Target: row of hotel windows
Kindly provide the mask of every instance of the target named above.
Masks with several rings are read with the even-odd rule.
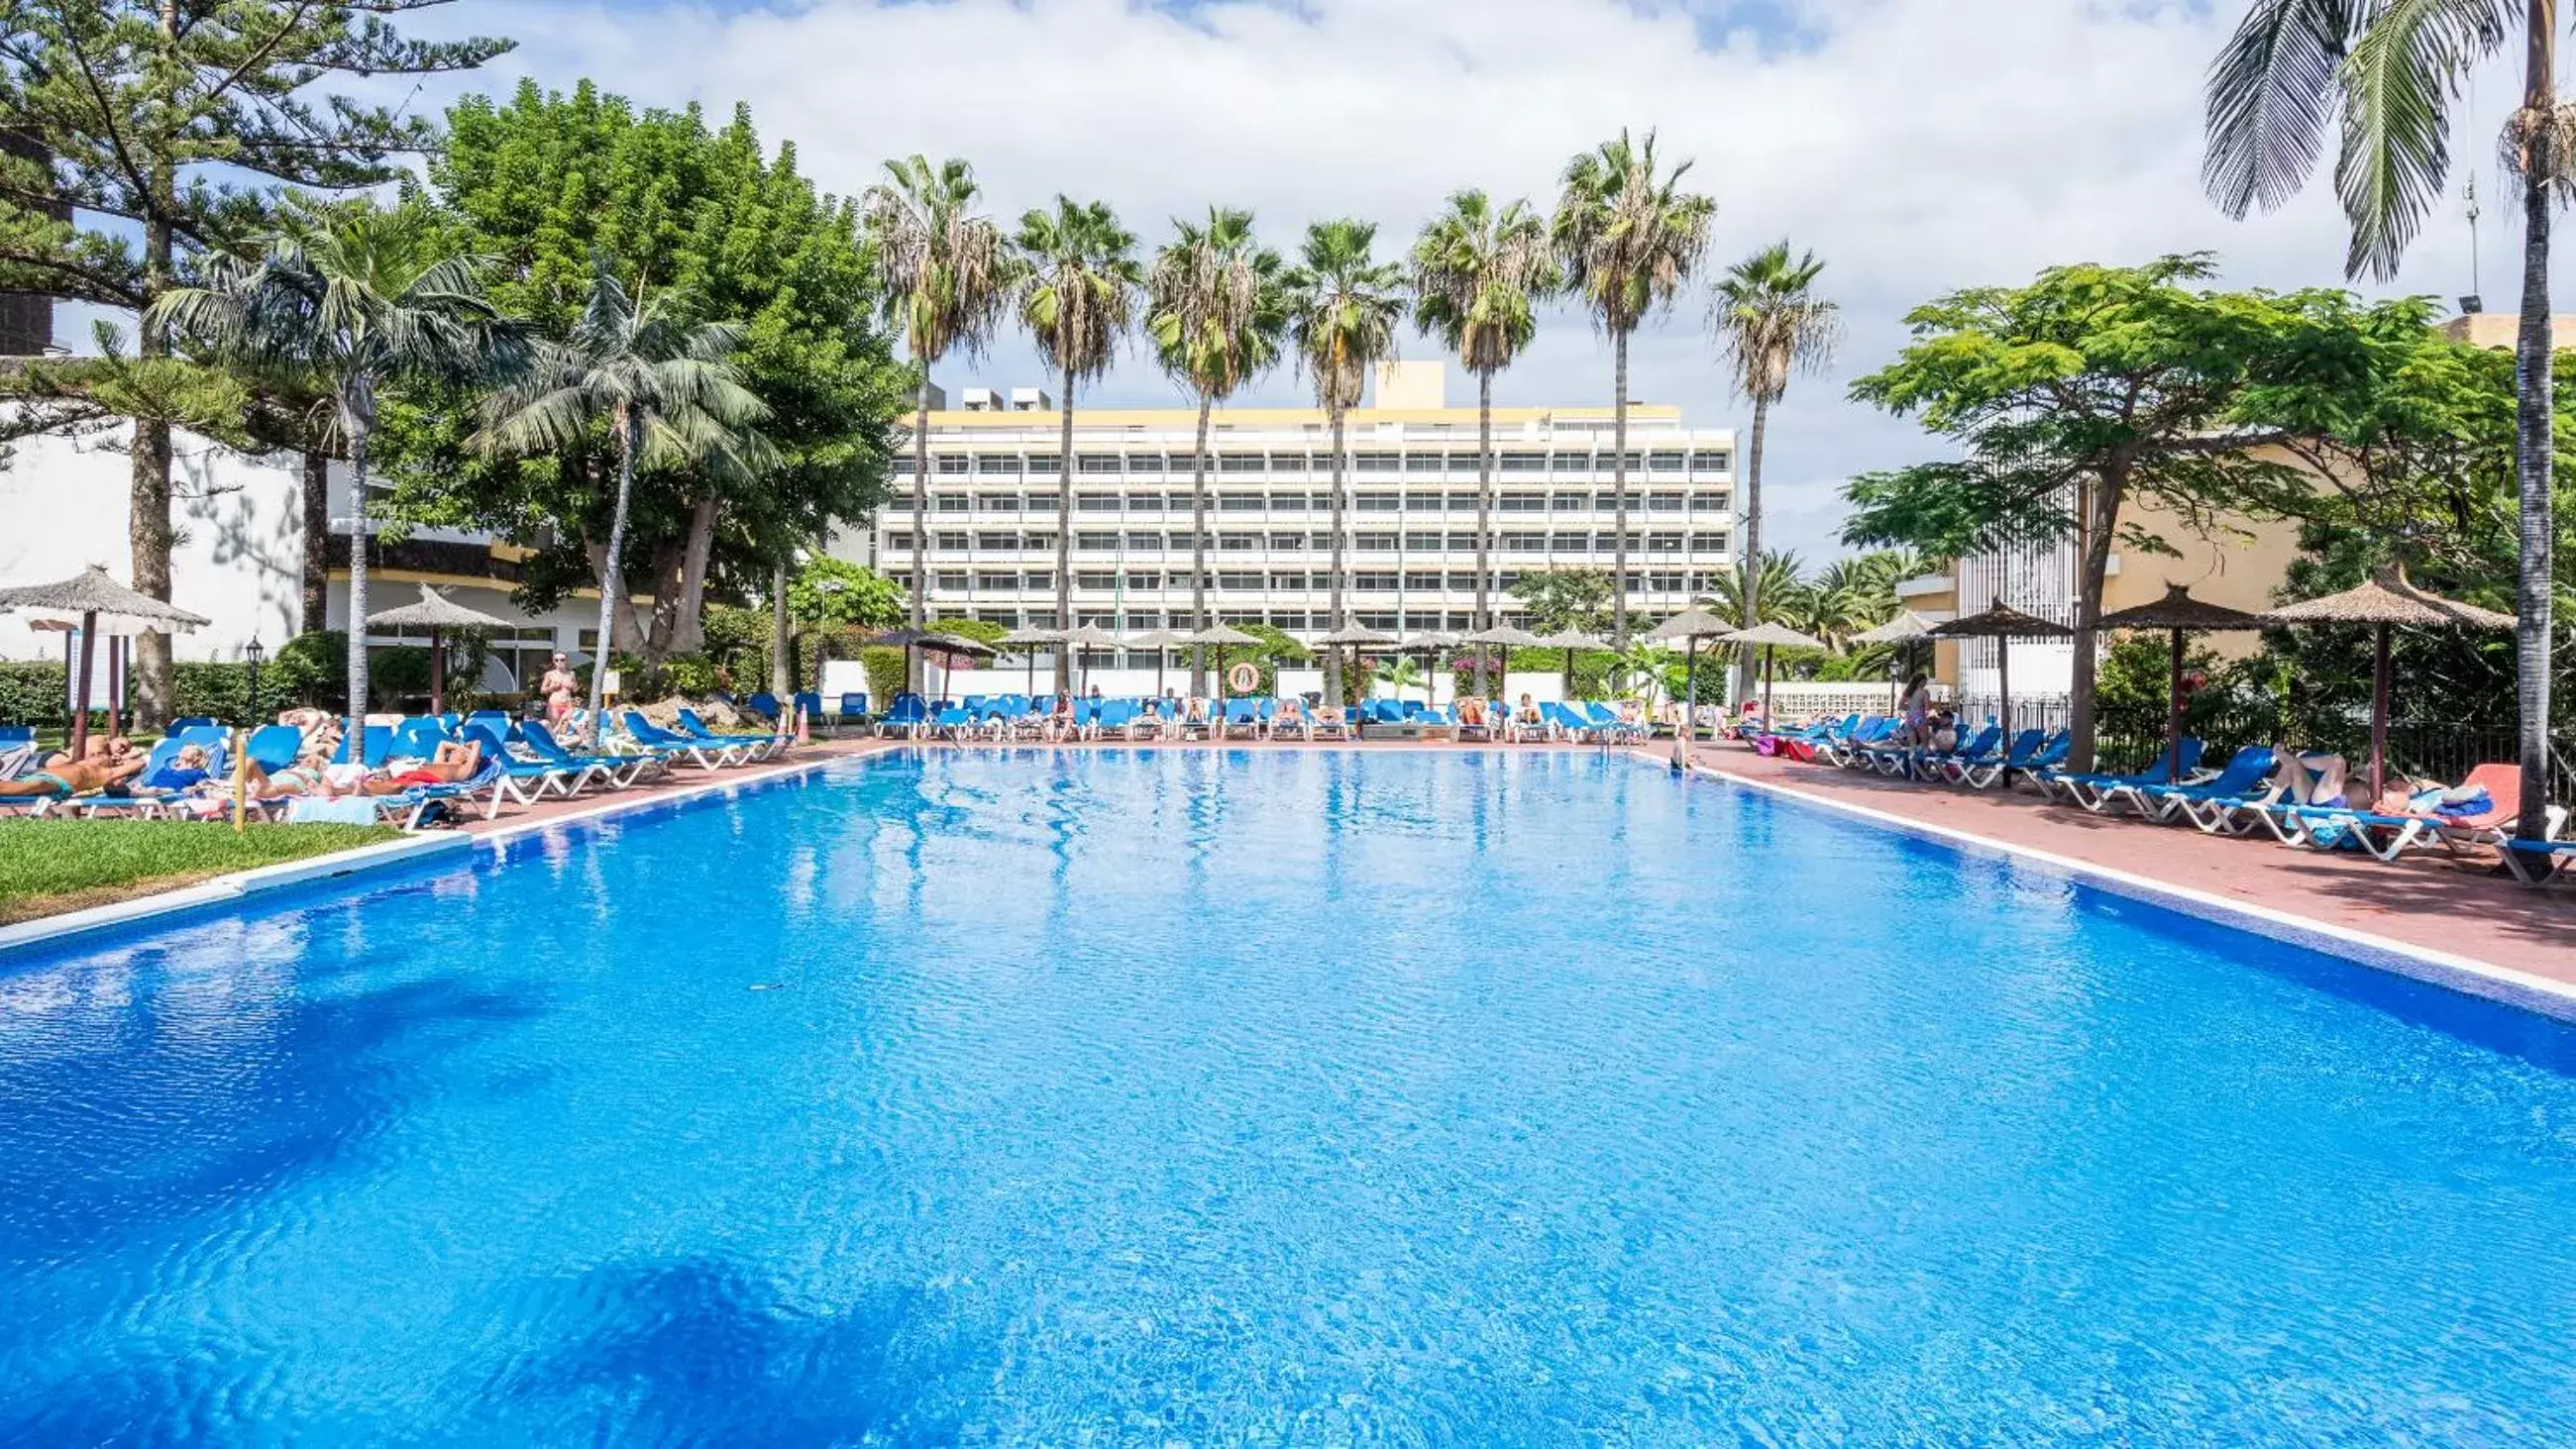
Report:
[[[1061,472],[1058,454],[975,453],[934,453],[931,470],[939,476],[981,476],[1054,475]],[[1440,452],[1360,452],[1350,455],[1349,471],[1365,473],[1476,473],[1479,457],[1473,450]],[[1197,471],[1196,455],[1186,453],[1076,454],[1076,473],[1084,475],[1191,474]],[[1210,471],[1220,475],[1330,472],[1330,453],[1243,452],[1210,455]],[[1612,471],[1617,456],[1610,452],[1497,451],[1494,470],[1505,473]],[[1650,473],[1723,472],[1732,464],[1728,450],[1630,451],[1626,467]],[[889,472],[899,476],[912,474],[915,458],[905,450],[889,460]]]
[[[1505,553],[1594,553],[1616,555],[1619,535],[1614,531],[1596,532],[1505,532],[1494,535],[1494,548]],[[1477,539],[1473,532],[1360,532],[1350,535],[1352,552],[1473,553]],[[1218,533],[1205,538],[1211,552],[1328,552],[1333,545],[1330,533]],[[930,535],[933,550],[952,553],[974,549],[987,552],[1050,551],[1057,546],[1057,535],[1002,532],[941,532]],[[1133,532],[1076,532],[1073,546],[1080,553],[1192,551],[1191,535],[1185,533]],[[1729,546],[1729,533],[1722,531],[1629,533],[1630,548],[1643,553],[1724,553]],[[914,535],[907,531],[887,534],[883,556],[897,563],[911,556]]]
[[[1366,628],[1398,634],[1437,630],[1463,634],[1477,628],[1472,611],[1422,607],[1386,608],[1380,600],[1378,608],[1354,607],[1346,611],[1351,622]],[[1121,634],[1159,629],[1192,630],[1196,616],[1188,609],[1078,609],[1074,611],[1076,625],[1095,625]],[[1211,609],[1210,618],[1231,625],[1262,624],[1294,633],[1331,630],[1334,621],[1326,610]],[[1049,629],[1059,627],[1054,610],[979,607],[969,611],[971,617],[1008,628]],[[1530,619],[1516,606],[1495,608],[1496,619],[1526,628]],[[1086,664],[1101,665],[1109,662],[1109,651],[1083,651]],[[1135,652],[1129,662],[1149,666],[1154,662],[1151,653]]]
[[[934,493],[927,511],[936,514],[1057,512],[1061,502],[1058,494],[988,494]],[[1475,513],[1478,505],[1474,492],[1439,494],[1357,493],[1350,510],[1361,513]],[[1501,493],[1492,506],[1499,513],[1617,511],[1616,492],[1593,493]],[[1078,514],[1193,512],[1196,504],[1190,495],[1077,493],[1074,507]],[[1210,497],[1210,511],[1227,514],[1330,511],[1331,495],[1224,493]],[[1632,493],[1628,505],[1633,512],[1726,515],[1732,496],[1719,491],[1706,493]],[[913,501],[909,495],[889,502],[882,517],[909,517]]]
[[[949,570],[931,574],[931,591],[942,594],[1032,592],[1051,592],[1057,577],[1053,571]],[[1362,593],[1451,590],[1470,593],[1476,585],[1473,571],[1355,571],[1346,575],[1349,590]],[[1211,571],[1211,587],[1220,592],[1291,592],[1329,590],[1331,576],[1324,571]],[[1073,575],[1076,586],[1087,591],[1188,589],[1192,576],[1186,571],[1077,571]],[[1723,575],[1714,571],[1633,571],[1628,574],[1631,592],[1671,593],[1712,589]],[[1518,573],[1506,572],[1495,575],[1494,589],[1506,591]]]

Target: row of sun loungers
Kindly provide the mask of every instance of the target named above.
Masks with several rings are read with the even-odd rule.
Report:
[[[1635,743],[1646,738],[1646,727],[1603,702],[1545,702],[1520,713],[1499,707],[1485,714],[1417,701],[1375,700],[1334,710],[1261,695],[1213,701],[1197,709],[1168,698],[1079,699],[1066,714],[1055,713],[1048,697],[1020,695],[980,696],[932,705],[913,693],[899,696],[877,725],[882,736],[963,741],[1148,740],[1349,740],[1373,730],[1452,735],[1462,740],[1559,741],[1582,743]]]

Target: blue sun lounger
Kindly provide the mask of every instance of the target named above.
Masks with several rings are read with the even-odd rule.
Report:
[[[2204,746],[2200,739],[2187,736],[2169,746],[2150,769],[2130,774],[2088,772],[2072,774],[2050,770],[2038,774],[2044,787],[2065,790],[2067,799],[2091,812],[2100,813],[2108,802],[2110,792],[2121,786],[2193,781]]]
[[[2198,807],[2206,803],[2217,805],[2222,813],[2262,795],[2275,764],[2275,754],[2269,746],[2243,746],[2214,778],[2194,783],[2140,782],[2117,784],[2105,791],[2106,805],[2125,800],[2149,821],[2164,822],[2183,814],[2199,825]]]
[[[743,751],[747,759],[755,761],[765,759],[785,747],[788,737],[764,733],[726,733],[713,730],[700,719],[692,708],[684,706],[677,710],[678,733],[706,743],[734,747]]]
[[[628,734],[640,744],[663,754],[668,758],[685,758],[704,769],[712,770],[744,762],[749,756],[740,748],[696,739],[666,731],[654,726],[638,711],[625,711],[621,718]]]

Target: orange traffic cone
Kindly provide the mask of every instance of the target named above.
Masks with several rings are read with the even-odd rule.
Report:
[[[795,738],[798,745],[802,746],[810,743],[809,722],[801,703],[795,705]]]

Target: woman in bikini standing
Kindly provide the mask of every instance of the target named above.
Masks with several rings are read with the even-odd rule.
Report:
[[[567,656],[561,652],[552,656],[551,667],[540,680],[538,689],[546,698],[548,730],[561,730],[574,708],[574,696],[579,687],[578,679],[569,668]]]

